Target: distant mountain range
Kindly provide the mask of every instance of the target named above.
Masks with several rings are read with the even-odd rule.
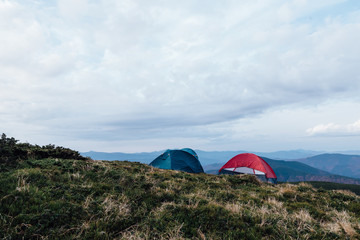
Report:
[[[296,160],[303,163],[304,163],[315,168],[318,168],[322,170],[327,171],[332,173],[355,178],[360,178],[360,155],[356,155],[334,154],[323,154],[301,159]]]
[[[353,184],[360,184],[360,155],[349,155],[334,153],[330,153],[322,154],[322,152],[300,150],[282,151],[266,153],[260,152],[252,152],[264,158],[274,170],[278,177],[278,181],[286,182],[309,181],[322,181]],[[206,173],[215,174],[229,160],[236,155],[247,151],[219,151],[209,152],[196,150],[197,153]],[[149,163],[164,151],[137,153],[123,153],[119,152],[113,153],[97,152],[93,152],[80,153],[84,156],[88,156],[96,160],[121,160],[134,161],[144,163]]]
[[[112,160],[129,161],[134,161],[148,164],[158,156],[163,153],[162,151],[138,153],[130,153],[112,152],[114,153],[100,152],[91,151],[89,152],[85,152],[81,153],[81,155],[86,157],[90,157],[95,160],[107,160],[114,161]]]
[[[93,151],[87,152],[82,152],[81,155],[90,157],[95,160],[121,160],[136,161],[144,163],[149,163],[158,156],[166,150],[161,151],[148,152],[136,153],[130,153],[114,152],[110,153],[104,152],[97,152]],[[255,154],[273,159],[286,160],[298,159],[302,159],[324,153],[319,151],[297,150],[291,150],[289,151],[263,152],[251,152]],[[195,150],[198,155],[200,160],[203,165],[208,164],[223,162],[227,161],[236,155],[241,153],[250,152],[245,150],[233,151],[209,151]]]

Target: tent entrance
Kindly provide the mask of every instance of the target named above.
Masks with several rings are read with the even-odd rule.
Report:
[[[261,175],[265,175],[265,173],[261,171],[254,169],[246,167],[239,167],[235,168],[224,168],[222,169],[230,172],[231,172],[247,174]]]

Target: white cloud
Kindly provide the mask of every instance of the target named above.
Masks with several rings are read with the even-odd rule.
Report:
[[[337,133],[341,130],[342,127],[339,125],[333,123],[330,123],[326,124],[320,124],[312,128],[307,129],[306,132],[310,135],[326,134]]]
[[[357,121],[353,123],[348,125],[347,128],[348,132],[355,133],[356,133],[360,134],[360,120]]]
[[[350,124],[346,124],[344,125],[331,123],[325,124],[320,124],[306,130],[307,134],[311,136],[360,136],[360,119],[355,122]]]

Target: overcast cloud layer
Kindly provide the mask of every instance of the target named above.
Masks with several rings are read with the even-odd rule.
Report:
[[[360,63],[360,1],[331,0],[249,1],[190,1],[104,0],[14,1],[0,0],[0,130],[23,141],[41,144],[55,143],[80,150],[117,151],[128,152],[158,150],[175,147],[187,147],[217,150],[253,149],[257,151],[302,148],[345,150],[357,148],[360,137],[359,121]]]

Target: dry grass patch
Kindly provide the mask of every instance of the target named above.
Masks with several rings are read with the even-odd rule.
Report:
[[[195,198],[190,198],[188,199],[186,207],[189,208],[197,208],[201,200],[201,199],[194,197]]]
[[[95,161],[93,165],[101,167],[101,168],[105,169],[104,174],[106,174],[110,169],[111,168],[108,161],[97,161],[99,160]]]
[[[320,226],[326,231],[331,232],[337,234],[339,234],[341,231],[341,226],[336,222],[324,222],[320,223]]]
[[[87,196],[83,204],[82,205],[84,209],[88,209],[88,208],[90,204],[93,200],[94,199],[90,196]]]
[[[191,198],[209,199],[210,199],[209,193],[209,189],[200,189],[195,192],[187,194],[184,196]]]
[[[244,208],[243,209],[243,204],[239,203],[235,203],[236,202],[232,203],[228,203],[224,205],[225,209],[226,209],[232,213],[235,214],[240,214],[242,213]]]
[[[290,193],[295,194],[297,191],[297,186],[296,186],[292,184],[283,184],[279,186],[279,191],[278,189],[277,195],[282,195],[286,193]]]
[[[82,188],[92,188],[93,187],[93,183],[91,182],[83,182],[81,185]]]
[[[114,215],[115,214],[116,215],[115,219],[118,219],[122,217],[127,216],[130,214],[130,207],[128,199],[125,195],[121,195],[119,198],[115,199],[113,198],[115,197],[110,195],[105,198],[101,205],[103,206],[106,221],[107,220],[109,220],[110,216]]]
[[[166,210],[167,206],[176,206],[176,204],[172,202],[163,202],[160,207],[155,208],[151,211],[151,215],[152,215],[157,219],[161,218],[162,215],[165,210]]]
[[[147,226],[143,226],[140,230],[138,225],[135,225],[119,233],[118,232],[119,238],[115,238],[117,239],[136,240],[146,240],[150,239],[150,228]]]
[[[309,223],[313,221],[313,219],[308,211],[304,209],[301,209],[299,212],[295,212],[293,215],[293,217],[297,220],[301,221],[302,222]]]
[[[26,177],[23,175],[19,175],[18,177],[18,181],[16,189],[16,191],[23,192],[29,192],[30,187],[30,183],[27,182],[27,177]]]
[[[181,224],[179,225],[174,227],[167,231],[167,233],[163,234],[163,236],[159,239],[174,240],[180,240],[185,239],[182,234],[181,229],[183,226],[183,224]]]
[[[359,222],[357,219],[353,219],[346,211],[342,211],[340,212],[335,210],[329,213],[332,215],[332,222],[326,222],[321,224],[325,230],[338,234],[342,231],[344,231],[347,236],[351,237],[358,236],[357,232],[356,232],[355,228],[359,228]]]
[[[195,195],[199,197],[201,197],[205,199],[210,199],[209,193],[210,189],[211,188],[206,188],[208,189],[200,189],[196,191]]]
[[[357,198],[360,197],[353,192],[349,190],[333,190],[333,192],[340,193],[344,195],[353,197]]]
[[[300,187],[305,187],[309,188],[314,189],[311,184],[304,182],[302,182],[297,185]]]
[[[206,240],[207,239],[205,235],[201,230],[200,227],[197,231],[198,235],[200,240]]]
[[[120,238],[118,239],[134,240],[145,240],[149,239],[148,234],[144,234],[142,230],[130,230],[125,232],[124,232],[120,234]]]
[[[353,236],[357,233],[356,232],[354,228],[351,220],[352,220],[348,213],[345,211],[341,211],[343,212],[336,212],[336,218],[337,222],[348,236]]]
[[[269,206],[263,205],[262,206],[258,208],[258,212],[260,216],[263,216],[272,214],[274,212],[269,208],[267,207]]]
[[[90,163],[87,163],[80,168],[85,171],[90,171],[94,169],[94,164]]]
[[[307,210],[303,209],[299,210],[301,211],[296,212],[291,215],[291,219],[294,225],[297,226],[296,229],[298,233],[302,235],[305,238],[303,239],[308,239],[308,238],[307,234],[301,234],[303,232],[307,232],[309,231],[314,232],[314,223],[313,225],[314,220],[311,216]]]
[[[164,194],[165,193],[174,194],[174,191],[173,190],[169,188],[165,188],[165,189],[158,187],[160,186],[153,185],[150,189],[151,193],[157,196],[160,196]]]
[[[82,175],[78,172],[74,173],[68,173],[68,176],[70,180],[78,180],[83,179],[84,176]]]
[[[76,238],[80,239],[82,234],[87,230],[90,228],[91,222],[89,221],[84,221],[78,229],[79,231],[79,233],[78,233]]]
[[[181,184],[178,184],[173,181],[169,180],[167,181],[165,181],[164,184],[166,184],[166,188],[162,190],[165,190],[165,192],[174,193],[176,191],[180,191],[182,189]]]
[[[258,193],[252,191],[250,192],[249,193],[249,197],[250,197],[254,199],[258,198],[259,197]]]
[[[266,202],[267,203],[271,206],[277,209],[283,209],[283,202],[278,201],[277,199],[273,197],[269,197]]]

